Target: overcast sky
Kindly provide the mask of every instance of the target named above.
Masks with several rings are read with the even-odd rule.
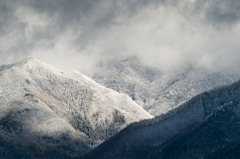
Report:
[[[148,64],[166,71],[176,67],[180,64],[187,62],[192,62],[202,66],[210,67],[215,66],[228,71],[232,70],[236,71],[240,70],[240,1],[238,0],[0,0],[0,64],[17,62],[26,57],[36,57],[59,68],[72,67],[86,74],[91,75],[96,69],[99,63],[105,63],[122,59],[132,56],[137,56]]]

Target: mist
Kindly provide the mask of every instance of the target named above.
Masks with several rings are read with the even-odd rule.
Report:
[[[176,68],[185,63],[190,62],[202,67],[210,68],[215,67],[231,74],[240,74],[239,68],[240,66],[240,47],[239,43],[240,39],[240,1],[230,0],[223,1],[219,0],[151,0],[147,1],[141,0],[133,0],[129,1],[125,0],[52,0],[48,1],[30,0],[1,0],[0,5],[0,64],[4,64],[17,62],[27,57],[34,57],[60,68],[72,68],[90,76],[98,69],[100,64],[107,64],[113,61],[119,61],[129,57],[136,56],[146,64],[159,69],[165,73]]]

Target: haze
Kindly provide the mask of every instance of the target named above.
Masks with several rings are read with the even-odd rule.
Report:
[[[73,68],[90,76],[95,72],[100,65],[119,61],[128,57],[135,56],[139,57],[143,62],[153,67],[157,67],[165,73],[187,62],[191,62],[203,67],[211,68],[216,67],[232,74],[240,74],[239,68],[240,66],[240,47],[239,43],[240,39],[240,1],[234,0],[150,0],[94,0],[47,0],[43,1],[35,0],[1,0],[0,5],[0,64],[13,63],[27,57],[36,57],[59,68]]]

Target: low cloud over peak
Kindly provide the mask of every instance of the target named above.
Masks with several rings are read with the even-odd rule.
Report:
[[[96,1],[88,0],[61,0],[57,1],[19,0],[2,0],[0,4],[0,64],[17,62],[23,58],[31,56],[41,59],[60,68],[67,67],[72,67],[86,74],[91,75],[96,69],[100,63],[106,63],[110,61],[119,61],[125,58],[133,56],[137,56],[146,63],[165,71],[173,69],[184,63],[191,62],[206,67],[217,66],[226,71],[238,72],[240,55],[239,51],[240,47],[238,43],[240,39],[240,25],[239,21],[240,15],[239,11],[240,7],[240,2],[233,0],[224,1],[218,0],[179,0],[175,1],[171,0],[135,0],[131,1],[105,0]]]

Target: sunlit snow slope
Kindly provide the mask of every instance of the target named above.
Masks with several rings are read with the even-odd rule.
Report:
[[[87,152],[106,139],[115,134],[129,124],[133,122],[153,117],[151,115],[131,100],[131,98],[124,94],[120,94],[110,89],[104,87],[98,84],[86,76],[78,72],[65,72],[57,69],[36,59],[28,58],[16,64],[1,67],[0,72],[0,158],[11,158],[11,156],[21,158],[27,157],[34,158],[47,156],[59,158],[81,155]]]

